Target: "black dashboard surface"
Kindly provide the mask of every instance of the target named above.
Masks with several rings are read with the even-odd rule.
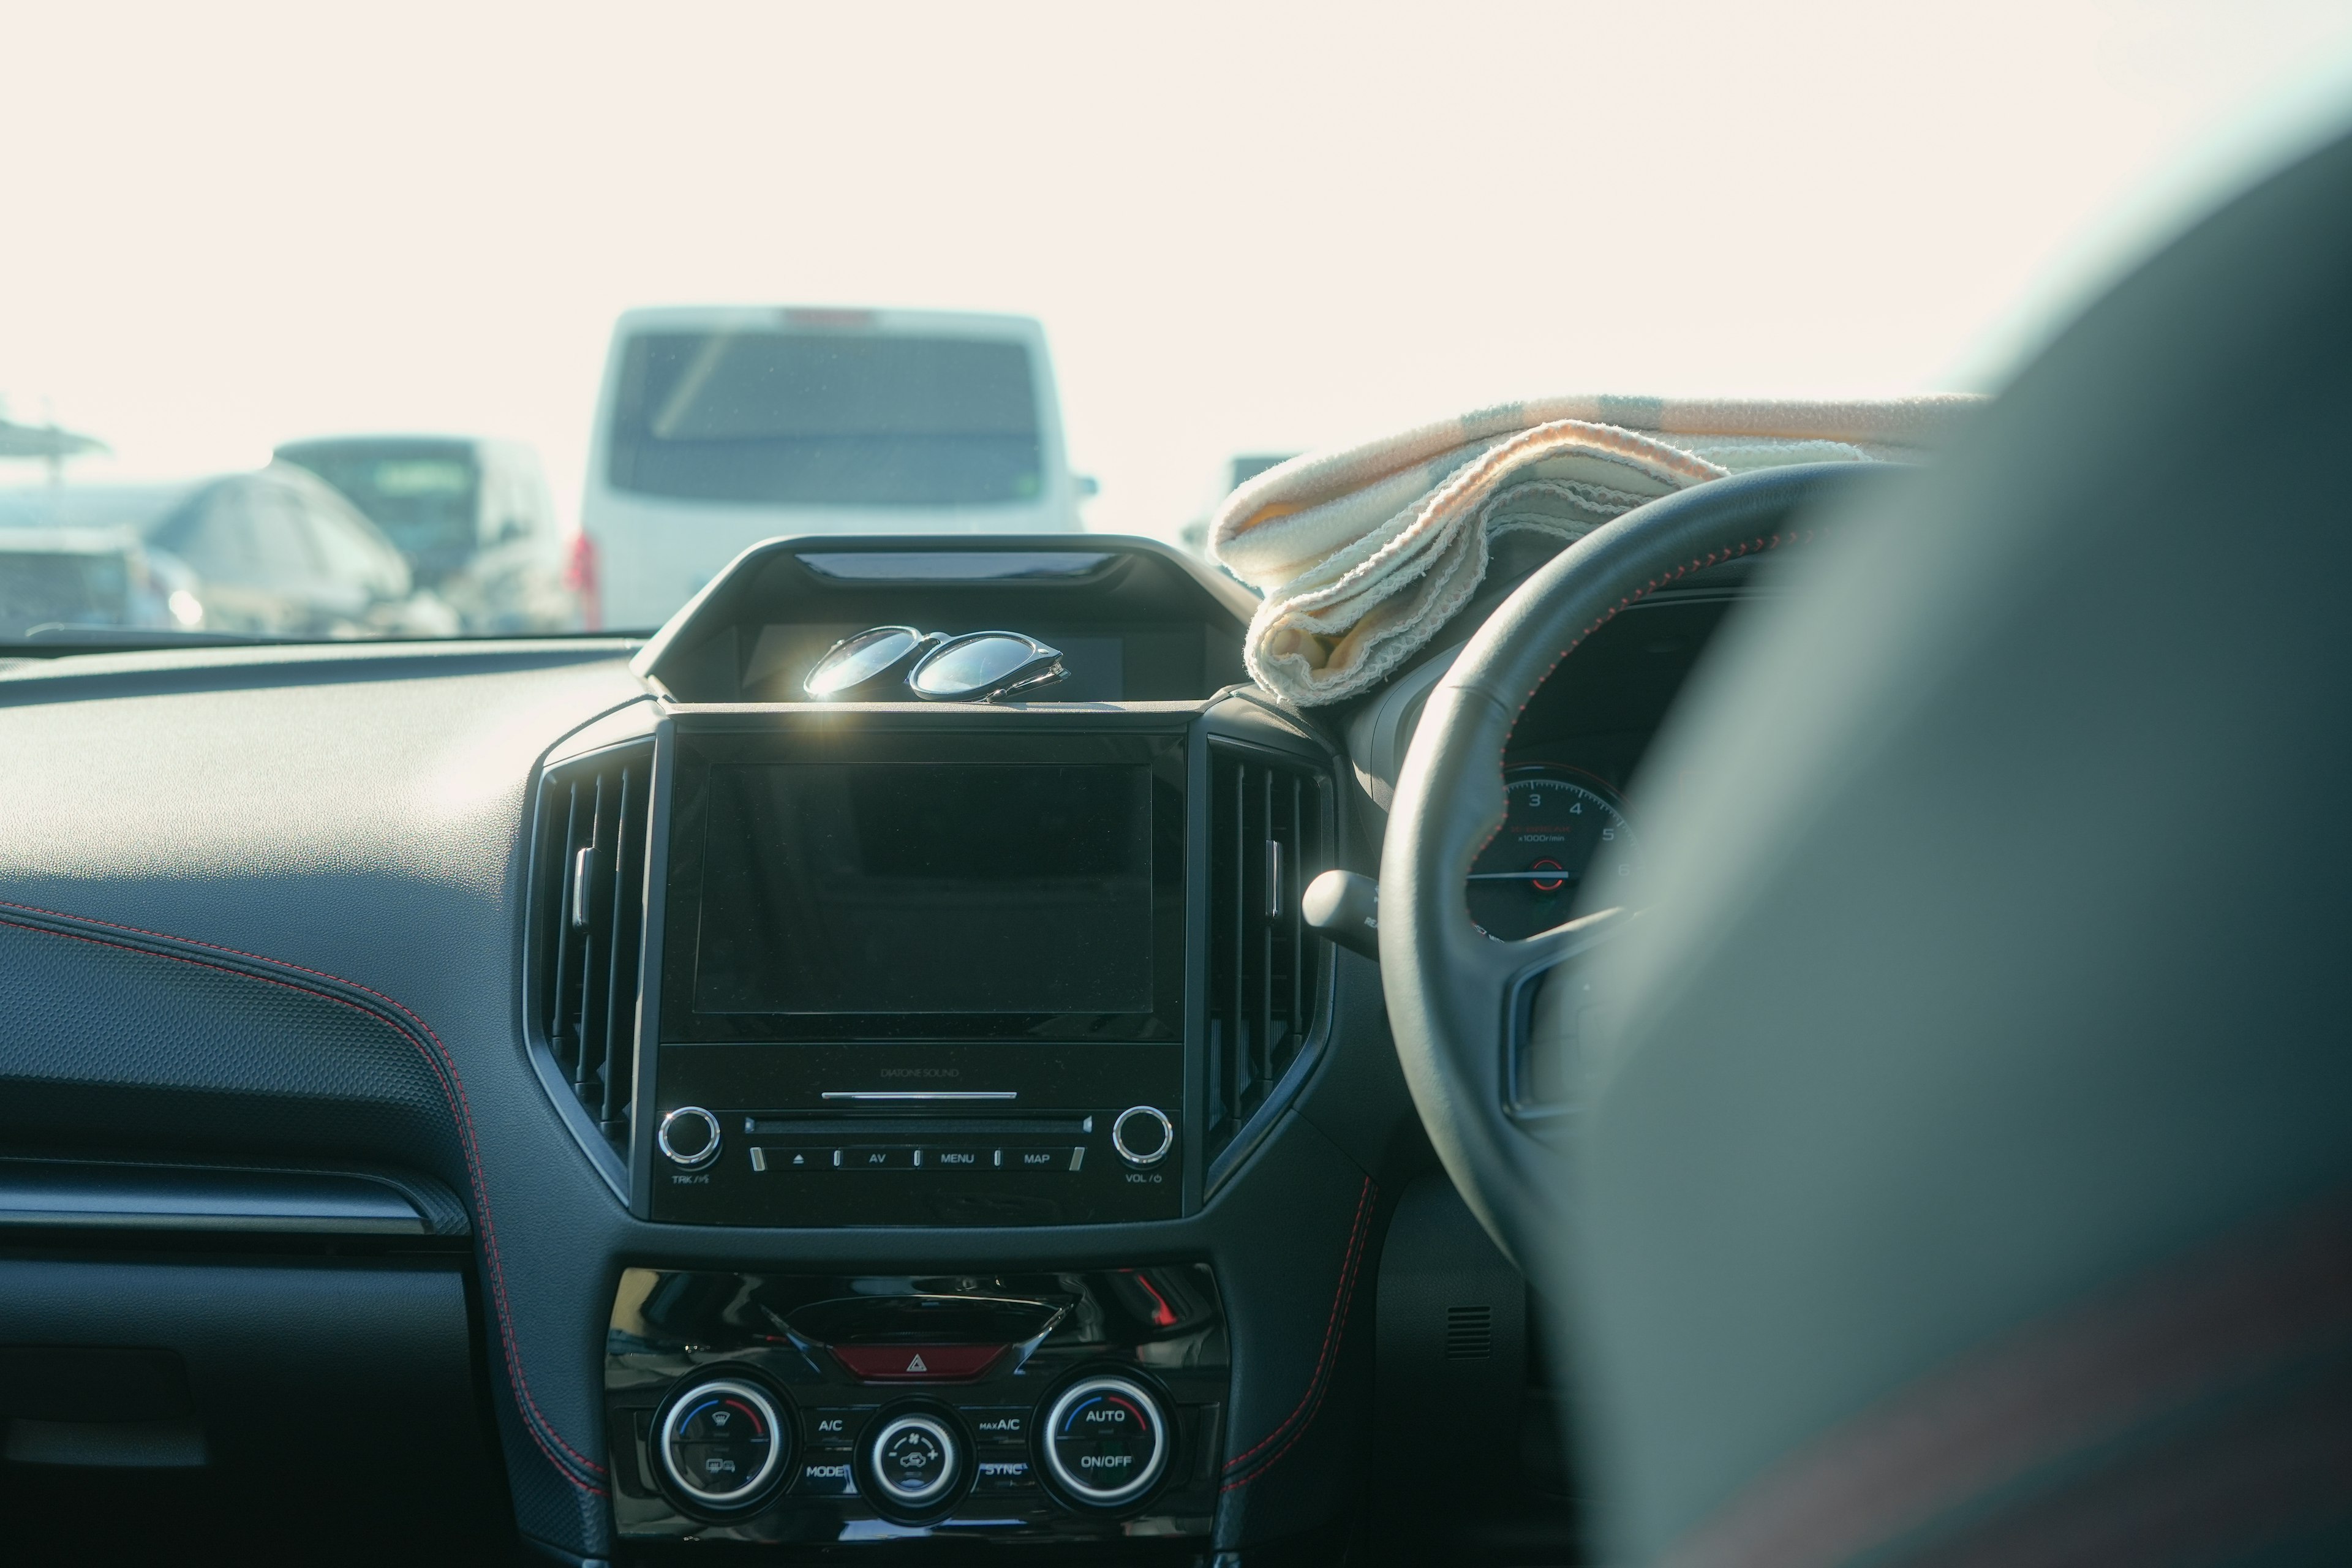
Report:
[[[534,768],[565,735],[655,701],[617,640],[563,643],[106,655],[11,667],[0,679],[0,1135],[11,1153],[149,1161],[361,1162],[421,1173],[460,1195],[475,1222],[483,1338],[515,1514],[525,1535],[573,1557],[611,1549],[610,1488],[595,1361],[621,1268],[641,1258],[677,1268],[787,1259],[800,1267],[989,1268],[1209,1258],[1226,1280],[1238,1384],[1225,1419],[1237,1448],[1290,1454],[1273,1475],[1246,1472],[1220,1496],[1229,1529],[1282,1531],[1328,1512],[1345,1466],[1298,1432],[1344,1373],[1360,1385],[1362,1351],[1334,1338],[1361,1263],[1381,1166],[1410,1117],[1380,1027],[1370,965],[1341,965],[1328,1070],[1206,1211],[1167,1224],[1032,1229],[726,1231],[635,1220],[569,1134],[525,1055],[520,1027],[525,819]]]
[[[760,1226],[653,1223],[635,1211],[551,1093],[524,1016],[533,789],[551,763],[669,721],[758,725],[739,679],[759,641],[721,631],[701,653],[672,637],[667,667],[624,639],[110,653],[0,668],[0,1154],[42,1171],[28,1191],[98,1162],[142,1173],[113,1188],[199,1194],[192,1202],[294,1205],[377,1181],[407,1199],[433,1258],[471,1258],[464,1290],[505,1485],[521,1533],[556,1555],[584,1562],[614,1552],[614,1476],[600,1362],[625,1269],[999,1274],[1173,1266],[1210,1268],[1222,1298],[1233,1378],[1219,1415],[1214,1540],[1222,1546],[1348,1526],[1372,1424],[1372,1313],[1360,1308],[1398,1199],[1434,1169],[1389,1044],[1374,963],[1332,951],[1316,1051],[1211,1191],[1193,1174],[1181,1214],[1102,1224]],[[1622,778],[1723,606],[1719,597],[1626,617],[1625,660],[1530,714],[1527,746]],[[1318,732],[1257,698],[1193,685],[1108,718],[1163,728],[1213,718],[1231,755],[1314,755]],[[1341,789],[1331,863],[1374,872],[1380,795]],[[727,703],[677,702],[661,672],[686,682],[731,670]],[[0,1229],[0,1270],[34,1265],[21,1227]],[[864,709],[822,717],[848,733],[887,715]],[[1200,648],[1238,647],[1232,620],[1195,636]],[[1034,721],[1005,711],[972,721],[1014,737]],[[1055,710],[1072,724],[1110,705],[1077,701]],[[975,599],[978,619],[1013,618]]]

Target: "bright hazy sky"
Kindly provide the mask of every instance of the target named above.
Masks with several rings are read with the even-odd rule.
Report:
[[[0,389],[14,418],[55,419],[114,444],[80,479],[194,474],[258,463],[278,439],[338,431],[426,429],[519,437],[539,445],[569,513],[612,316],[629,305],[713,301],[875,304],[1014,310],[1043,318],[1056,358],[1074,463],[1103,482],[1091,525],[1166,534],[1205,506],[1225,456],[1342,441],[1518,393],[1550,390],[1822,395],[1993,384],[2057,309],[2223,184],[2352,102],[2352,5],[2243,0],[2215,4],[1799,4],[1067,5],[41,5],[12,14],[0,56]]]

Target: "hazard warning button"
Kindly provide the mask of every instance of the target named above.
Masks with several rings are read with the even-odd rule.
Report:
[[[1010,1348],[1000,1344],[876,1344],[837,1345],[831,1346],[833,1355],[853,1375],[867,1383],[938,1382],[968,1381],[983,1375]]]

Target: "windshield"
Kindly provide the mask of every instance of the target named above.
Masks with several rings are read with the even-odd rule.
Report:
[[[1141,533],[1207,559],[1210,519],[1227,495],[1290,458],[1538,397],[1864,398],[1997,390],[2076,304],[2231,192],[2352,118],[2352,7],[2319,0],[1990,0],[1960,8],[1820,0],[1391,7],[784,7],[697,2],[630,18],[548,5],[435,8],[400,25],[251,0],[199,8],[39,5],[10,19],[0,131],[13,149],[0,329],[0,642],[33,653],[46,641],[649,635],[749,546],[779,535]]]

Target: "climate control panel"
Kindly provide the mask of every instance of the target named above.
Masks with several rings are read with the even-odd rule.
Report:
[[[1209,1269],[1192,1265],[980,1279],[794,1277],[629,1270],[616,1305],[605,1370],[618,1522],[625,1537],[815,1542],[875,1539],[872,1521],[903,1531],[986,1526],[992,1538],[1079,1540],[1206,1532],[1213,1510],[1227,1374],[1222,1310]]]

